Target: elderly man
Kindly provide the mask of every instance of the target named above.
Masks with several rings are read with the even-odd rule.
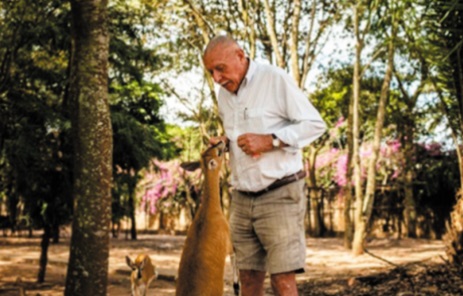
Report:
[[[211,40],[205,50],[203,57],[204,65],[220,88],[218,97],[219,113],[223,121],[226,135],[212,138],[210,142],[214,144],[221,140],[229,144],[231,172],[231,183],[234,189],[232,195],[230,225],[240,276],[242,296],[264,295],[263,285],[266,272],[270,273],[271,285],[275,295],[298,295],[295,273],[304,272],[305,260],[305,243],[304,220],[306,205],[304,190],[305,183],[301,149],[315,140],[325,132],[326,125],[318,112],[288,74],[283,70],[274,66],[259,64],[249,59],[236,41],[227,36],[218,36]]]

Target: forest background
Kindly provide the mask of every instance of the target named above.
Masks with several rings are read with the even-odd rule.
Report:
[[[295,1],[263,0],[259,1],[157,0],[110,1],[0,0],[0,210],[2,228],[17,231],[22,228],[43,230],[40,281],[44,281],[49,241],[58,242],[60,227],[73,224],[69,272],[79,273],[78,265],[92,261],[96,275],[104,276],[109,241],[104,239],[112,223],[115,237],[120,221],[129,220],[131,240],[137,238],[136,213],[142,211],[158,220],[157,230],[181,231],[180,220],[187,226],[200,202],[201,182],[200,172],[187,172],[183,164],[198,160],[210,137],[224,133],[217,111],[216,87],[201,63],[202,50],[213,35],[229,33],[242,45],[249,57],[287,70],[327,122],[330,131],[304,151],[308,190],[307,233],[314,237],[340,235],[355,255],[363,253],[368,235],[387,235],[402,237],[442,238],[453,207],[463,182],[462,141],[463,124],[462,1]],[[230,203],[229,172],[225,167],[222,180],[222,204],[226,214]],[[96,238],[98,242],[85,258],[80,258],[77,249],[88,247]],[[67,292],[84,280],[84,276],[67,281]]]

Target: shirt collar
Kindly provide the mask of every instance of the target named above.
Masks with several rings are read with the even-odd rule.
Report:
[[[245,86],[250,82],[256,71],[257,65],[252,60],[248,58],[249,64],[247,72],[245,76],[245,77],[242,82],[242,86]]]

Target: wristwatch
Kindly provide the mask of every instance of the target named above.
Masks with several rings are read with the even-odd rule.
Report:
[[[281,142],[279,138],[274,134],[272,134],[272,144],[274,148],[280,148]]]

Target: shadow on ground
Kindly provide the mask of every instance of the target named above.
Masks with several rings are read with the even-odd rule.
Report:
[[[463,283],[458,271],[448,267],[445,263],[444,247],[441,241],[410,239],[397,240],[387,239],[375,240],[369,243],[368,248],[370,254],[354,257],[349,251],[344,249],[342,239],[337,238],[309,239],[307,241],[306,273],[297,276],[300,295],[433,295],[463,295]],[[63,295],[66,269],[69,252],[69,237],[65,237],[59,244],[51,245],[49,252],[49,261],[46,277],[46,283],[42,284],[35,283],[38,270],[38,261],[40,249],[40,239],[38,235],[32,238],[17,237],[1,238],[0,243],[0,295],[17,295],[20,287],[26,288],[27,295]],[[111,239],[108,296],[130,295],[129,270],[125,262],[125,255],[133,256],[144,252],[150,255],[160,274],[159,278],[151,284],[149,295],[166,296],[175,294],[175,277],[185,237],[153,234],[140,234],[137,241],[122,239]],[[225,296],[233,296],[231,268],[227,260],[225,281],[226,287]],[[273,295],[267,278],[266,283],[266,295]]]

